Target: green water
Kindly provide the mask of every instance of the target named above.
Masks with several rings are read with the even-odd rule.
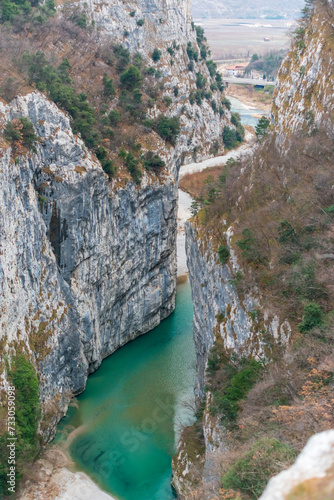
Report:
[[[71,441],[68,450],[76,465],[76,469],[85,472],[105,491],[122,500],[167,500],[175,498],[170,485],[171,477],[171,459],[175,451],[175,445],[180,425],[191,422],[192,414],[186,403],[192,400],[195,374],[195,354],[192,333],[192,304],[189,282],[178,285],[176,311],[151,332],[137,339],[119,350],[104,361],[100,369],[88,378],[86,391],[78,397],[79,408],[71,408],[67,416],[59,426],[58,441],[64,440],[64,431],[70,426],[76,428],[84,426],[82,431]]]

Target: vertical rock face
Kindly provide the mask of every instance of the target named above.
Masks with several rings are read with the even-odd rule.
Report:
[[[34,94],[24,99],[19,99],[10,107],[1,105],[1,123],[20,114],[43,120],[45,140],[50,137],[49,148],[43,143],[38,147],[38,154],[21,157],[19,161],[13,161],[10,151],[2,141],[1,148],[0,196],[1,200],[0,220],[1,234],[1,312],[0,327],[2,344],[5,352],[12,352],[19,347],[29,352],[40,372],[42,401],[58,396],[65,396],[68,391],[75,392],[84,387],[88,365],[83,353],[82,345],[79,334],[79,321],[73,296],[70,291],[70,287],[59,270],[49,235],[49,230],[44,221],[40,211],[43,205],[43,200],[36,189],[38,177],[42,169],[42,158],[49,154],[56,158],[66,173],[70,176],[71,158],[77,159],[83,154],[82,143],[71,136],[68,119],[39,94]],[[86,158],[85,165],[90,165],[92,159]],[[59,240],[56,245],[59,253],[60,245]]]
[[[210,242],[202,242],[198,237],[196,227],[189,222],[186,226],[186,248],[190,282],[191,282],[194,311],[193,327],[197,358],[197,394],[202,395],[204,386],[205,372],[209,352],[215,342],[215,337],[221,335],[225,346],[236,351],[242,347],[249,336],[252,326],[252,321],[230,281],[234,278],[231,270],[227,265],[223,266],[219,263],[216,252],[212,249]],[[258,302],[250,297],[247,302],[249,311],[255,308]],[[217,319],[221,317],[222,321]]]
[[[302,25],[298,31],[290,51],[283,63],[279,72],[272,110],[272,119],[276,129],[278,142],[282,144],[288,142],[290,137],[294,134],[301,131],[307,131],[312,135],[320,125],[330,133],[332,129],[334,103],[333,92],[332,26],[334,17],[333,2],[327,1],[315,4],[315,12],[311,22],[311,29],[307,29]]]
[[[258,290],[249,288],[246,293],[239,294],[235,285],[236,272],[241,271],[231,243],[233,232],[232,226],[226,231],[226,242],[229,248],[230,256],[229,263],[224,265],[219,262],[218,254],[209,237],[204,239],[199,228],[194,221],[186,223],[186,242],[187,262],[194,309],[193,328],[197,361],[196,396],[203,401],[202,433],[202,445],[195,454],[189,444],[189,430],[182,435],[178,447],[178,452],[173,459],[173,483],[180,497],[186,499],[190,497],[208,499],[219,489],[220,473],[219,461],[226,447],[224,440],[226,431],[221,423],[221,415],[210,412],[214,405],[213,394],[208,390],[204,391],[206,383],[206,372],[210,350],[215,346],[223,346],[225,351],[245,356],[251,354],[255,357],[265,357],[266,347],[261,331],[263,327],[275,340],[285,344],[289,338],[291,331],[290,325],[286,321],[282,321],[269,311],[263,310],[264,323],[260,326],[254,318],[254,313],[261,305],[262,301]]]
[[[129,48],[136,50],[138,49],[148,54],[150,49],[154,49],[157,45],[158,38],[162,40],[164,44],[171,44],[174,40],[178,43],[185,43],[196,40],[191,25],[192,20],[191,3],[189,0],[178,1],[176,0],[142,0],[139,2],[131,0],[125,5],[121,0],[90,0],[87,2],[78,2],[77,4],[88,12],[89,17],[95,21],[96,25],[107,32],[110,32],[115,40],[124,41]],[[137,25],[140,18],[146,23],[142,26]],[[124,34],[125,29],[129,33],[125,38]],[[157,48],[161,49],[161,45]]]
[[[20,343],[25,345],[39,369],[41,378],[41,394],[44,401],[67,392],[78,392],[84,388],[87,373],[96,369],[104,358],[122,345],[153,328],[174,310],[176,271],[175,239],[176,235],[176,183],[172,174],[168,174],[164,183],[153,182],[147,177],[138,189],[131,182],[123,189],[111,190],[106,176],[97,162],[71,130],[68,118],[38,92],[17,99],[10,106],[1,108],[3,120],[14,119],[18,116],[28,116],[41,138],[37,153],[22,157],[15,163],[11,158],[9,149],[2,151],[1,192],[1,332],[9,349]]]
[[[216,342],[222,342],[226,350],[244,355],[252,354],[257,357],[265,354],[264,344],[261,337],[260,326],[252,318],[253,311],[257,310],[261,304],[261,297],[258,291],[250,289],[240,297],[234,284],[235,276],[240,269],[231,244],[233,233],[232,227],[227,231],[226,235],[230,253],[230,263],[223,265],[219,262],[218,255],[208,240],[202,241],[195,224],[188,222],[186,226],[186,244],[187,258],[194,308],[194,317],[193,324],[197,358],[197,395],[202,396],[205,383],[205,372],[210,350]],[[270,314],[270,311],[264,311],[264,324],[267,331],[274,338],[284,343],[288,340],[290,333],[290,326],[286,321],[281,322],[277,316]]]

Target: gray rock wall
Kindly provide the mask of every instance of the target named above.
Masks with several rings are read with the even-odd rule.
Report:
[[[201,239],[194,223],[186,223],[186,243],[187,261],[192,292],[194,311],[193,327],[197,358],[197,395],[202,396],[205,382],[205,373],[209,352],[218,336],[222,337],[225,349],[231,349],[236,352],[245,351],[245,346],[248,342],[250,351],[252,343],[252,338],[256,332],[249,312],[255,309],[258,305],[258,299],[250,294],[246,296],[244,300],[240,299],[231,281],[239,269],[231,248],[231,259],[228,265],[219,264],[218,255],[213,249],[210,241]],[[258,353],[262,353],[261,346]]]
[[[98,162],[87,150],[81,140],[73,135],[68,118],[41,94],[37,92],[14,100],[11,106],[1,106],[1,122],[21,116],[28,116],[41,138],[37,154],[31,153],[14,161],[9,147],[2,143],[0,180],[1,274],[1,339],[6,341],[5,352],[12,352],[20,342],[29,353],[40,373],[42,401],[46,402],[70,391],[76,393],[84,388],[87,375],[98,367],[103,359],[122,345],[153,328],[174,310],[176,278],[176,182],[173,174],[168,174],[164,182],[154,182],[147,177],[139,189],[130,182],[122,189],[113,190]],[[175,162],[170,170],[175,171]]]

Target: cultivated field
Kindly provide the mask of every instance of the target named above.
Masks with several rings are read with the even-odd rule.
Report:
[[[293,21],[281,20],[267,20],[261,19],[257,20],[233,19],[235,20],[223,19],[195,19],[195,23],[201,25],[205,29],[205,33],[211,48],[213,60],[240,59],[248,58],[254,53],[261,55],[265,54],[273,50],[287,49],[290,43],[289,34],[292,29],[292,25]],[[263,38],[270,38],[270,42],[265,42]]]

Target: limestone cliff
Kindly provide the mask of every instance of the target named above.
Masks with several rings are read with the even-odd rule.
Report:
[[[288,142],[291,137],[302,130],[309,134],[314,133],[319,127],[327,129],[329,134],[332,129],[333,118],[332,116],[334,104],[333,98],[332,35],[333,6],[331,1],[326,0],[318,4],[309,25],[307,16],[296,31],[291,50],[282,65],[278,76],[272,109],[272,118],[277,134],[277,138],[281,143]]]
[[[9,148],[2,158],[2,225],[4,237],[1,242],[6,260],[2,265],[2,330],[10,346],[15,341],[27,346],[41,372],[43,400],[68,390],[76,393],[83,389],[87,373],[96,369],[103,358],[128,341],[154,327],[173,310],[175,290],[175,181],[173,177],[162,186],[150,182],[138,192],[133,183],[115,193],[111,193],[106,176],[97,162],[87,150],[80,139],[73,136],[67,117],[37,92],[15,100],[9,109],[2,107],[3,117],[29,116],[42,140],[37,154],[12,163]]]
[[[201,55],[202,41],[197,35],[192,16],[190,0],[156,0],[130,1],[125,5],[119,0],[90,0],[86,2],[71,2],[74,8],[78,7],[93,21],[98,33],[102,33],[102,37],[111,36],[113,41],[120,43],[133,53],[137,52],[142,55],[146,63],[161,73],[166,97],[171,97],[173,101],[168,110],[168,115],[181,117],[183,133],[179,141],[178,147],[183,149],[183,162],[199,161],[211,154],[214,141],[218,141],[222,148],[221,134],[224,124],[229,123],[229,113],[220,118],[217,112],[220,106],[221,94],[215,85],[215,79],[211,77],[205,59],[210,57],[210,49],[206,49],[206,56]],[[197,86],[196,81],[200,72],[207,81],[207,97],[190,103],[188,95],[204,88]],[[189,45],[198,53],[192,61],[193,67],[192,71],[188,71],[189,57]],[[155,48],[161,52],[159,60],[153,62],[151,56]],[[155,106],[148,113],[154,118],[159,112],[159,106]],[[212,109],[212,101],[216,104],[217,110]],[[178,88],[178,95],[174,95],[174,88]]]

